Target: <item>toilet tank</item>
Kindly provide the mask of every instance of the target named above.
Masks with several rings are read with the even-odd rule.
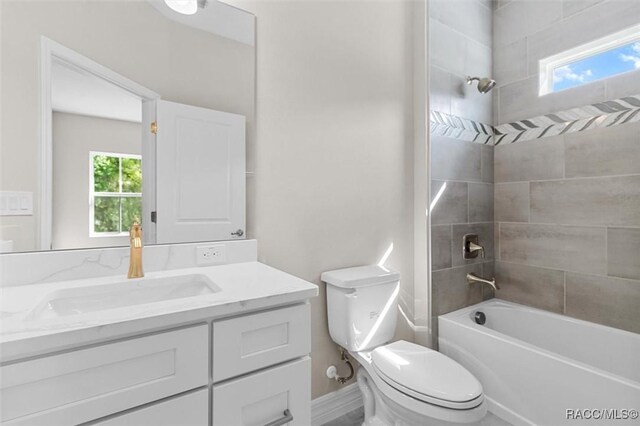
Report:
[[[326,284],[328,325],[332,340],[349,351],[361,351],[374,348],[390,341],[395,333],[397,318],[397,304],[400,273],[378,265],[372,265],[335,270],[322,273],[321,278]]]

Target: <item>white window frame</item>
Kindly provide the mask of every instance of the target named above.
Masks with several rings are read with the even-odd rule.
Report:
[[[554,83],[553,78],[554,70],[560,67],[571,64],[577,61],[635,42],[640,42],[640,24],[634,26],[599,39],[579,46],[549,57],[543,59],[539,61],[539,95],[543,96],[554,92],[553,87]],[[611,75],[607,78],[622,74],[623,73]]]
[[[134,198],[138,198],[142,199],[142,193],[122,193],[122,159],[129,159],[127,158],[142,160],[142,156],[135,154],[118,153],[97,151],[90,151],[89,155],[89,234],[90,238],[128,236],[128,232],[95,232],[95,197]],[[119,192],[95,192],[94,169],[94,158],[97,156],[102,156],[115,157],[119,158]],[[122,211],[120,208],[120,220],[122,220]]]

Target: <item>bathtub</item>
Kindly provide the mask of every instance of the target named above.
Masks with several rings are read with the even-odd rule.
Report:
[[[439,350],[463,365],[482,383],[490,412],[515,425],[576,425],[580,424],[601,425],[639,425],[638,412],[640,408],[640,335],[496,299],[492,299],[439,317]],[[473,316],[479,311],[485,313],[486,321],[484,325],[477,324]]]

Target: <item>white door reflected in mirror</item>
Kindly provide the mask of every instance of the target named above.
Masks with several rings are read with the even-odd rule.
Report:
[[[245,228],[245,116],[171,102],[157,100],[156,169],[157,219],[155,225],[156,243],[184,242],[214,240],[239,239],[243,235],[237,235],[237,230]],[[143,123],[148,129],[152,123]]]
[[[242,237],[245,224],[245,116],[161,100],[157,94],[69,49],[49,40],[44,40],[53,54],[51,64],[52,156],[51,163],[53,172],[51,206],[45,204],[43,209],[51,218],[50,235],[44,235],[54,249],[123,245],[128,244],[128,229],[135,221],[143,224],[146,244],[238,239]]]

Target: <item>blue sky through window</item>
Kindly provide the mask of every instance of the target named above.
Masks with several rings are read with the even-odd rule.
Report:
[[[640,40],[574,62],[554,69],[553,78],[553,90],[554,92],[578,86],[614,75],[634,70],[640,70]]]

